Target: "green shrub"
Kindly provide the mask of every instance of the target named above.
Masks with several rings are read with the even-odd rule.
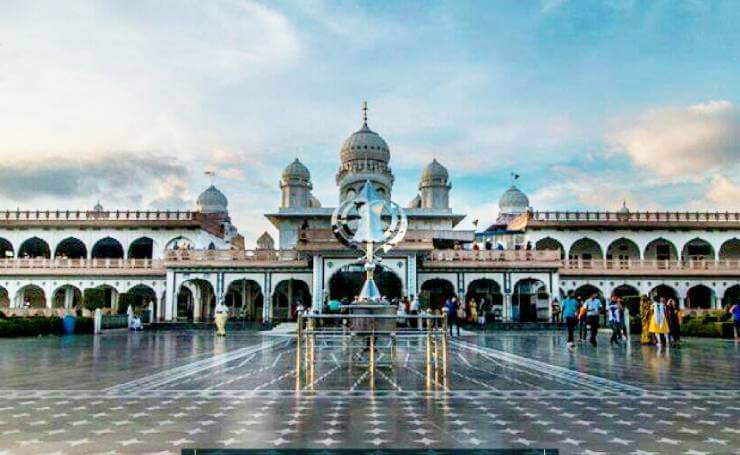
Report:
[[[93,311],[98,308],[102,309],[105,305],[105,289],[90,288],[84,290],[82,298],[83,305],[87,310]]]
[[[12,317],[0,320],[0,337],[36,336],[40,335],[61,334],[63,329],[61,317]]]
[[[77,317],[76,319],[75,330],[75,334],[92,334],[94,331],[94,318]]]
[[[731,338],[733,335],[733,327],[732,323],[726,322],[713,322],[703,323],[701,319],[694,319],[689,321],[685,321],[681,326],[681,334],[684,335],[706,337],[718,337]]]

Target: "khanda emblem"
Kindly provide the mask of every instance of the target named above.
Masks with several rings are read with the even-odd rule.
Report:
[[[365,184],[357,195],[352,199],[346,200],[335,209],[332,216],[332,225],[334,233],[338,240],[348,246],[359,249],[367,249],[373,251],[381,249],[386,252],[403,239],[407,229],[408,223],[404,210],[394,202],[386,200],[379,195],[370,181],[366,180]]]

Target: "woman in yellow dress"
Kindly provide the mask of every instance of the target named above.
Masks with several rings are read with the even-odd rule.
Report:
[[[656,340],[658,347],[662,346],[666,341],[666,336],[669,332],[669,327],[666,308],[665,298],[660,298],[659,301],[652,304],[652,315],[650,321],[649,332],[655,335]]]
[[[642,326],[641,333],[641,344],[650,344],[651,342],[649,331],[649,327],[651,318],[651,303],[649,297],[643,295],[640,300],[640,313]]]

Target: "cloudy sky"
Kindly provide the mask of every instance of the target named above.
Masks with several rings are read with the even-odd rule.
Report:
[[[344,1],[259,2],[245,1],[5,1],[0,9],[0,208],[89,208],[99,199],[106,208],[192,208],[199,192],[209,183],[204,170],[217,172],[216,184],[228,195],[232,217],[250,243],[269,225],[261,215],[279,205],[279,171],[297,155],[311,170],[317,197],[328,207],[338,199],[334,180],[342,140],[359,127],[361,101],[368,99],[370,126],[389,142],[396,181],[393,198],[404,204],[414,196],[421,167],[435,157],[450,169],[453,182],[452,202],[456,210],[484,223],[495,219],[498,198],[515,170],[535,209],[617,209],[624,198],[632,209],[740,210],[740,1],[685,0],[356,2]]]

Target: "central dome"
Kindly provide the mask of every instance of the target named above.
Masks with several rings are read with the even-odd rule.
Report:
[[[204,192],[199,195],[196,202],[198,210],[199,211],[205,214],[220,213],[227,213],[228,201],[224,194],[213,185],[210,185]]]
[[[340,156],[342,163],[360,160],[369,160],[380,161],[388,163],[390,159],[390,152],[387,144],[383,138],[368,127],[366,121],[364,121],[362,127],[348,138],[344,142],[341,149]]]

